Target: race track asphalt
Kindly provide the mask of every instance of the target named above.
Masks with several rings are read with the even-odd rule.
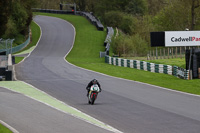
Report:
[[[108,76],[98,73],[82,69],[70,64],[64,60],[65,55],[68,53],[73,45],[75,32],[71,24],[63,20],[56,18],[44,16],[36,16],[34,20],[41,27],[42,33],[41,39],[38,45],[35,49],[25,61],[15,66],[16,74],[17,79],[24,81],[47,93],[52,96],[85,113],[126,133],[200,133],[200,97],[174,91],[171,91],[167,89],[132,81],[125,80]],[[98,79],[102,87],[103,91],[98,96],[96,103],[92,106],[87,104],[86,92],[85,88],[90,80],[94,78]]]
[[[0,120],[12,127],[16,131],[20,133],[70,133],[91,132],[108,133],[110,132],[106,130],[88,123],[63,112],[57,110],[51,107],[30,98],[19,93],[15,92],[9,90],[4,88],[0,88]]]

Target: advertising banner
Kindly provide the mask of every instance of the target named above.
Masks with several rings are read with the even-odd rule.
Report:
[[[200,31],[165,31],[165,45],[166,47],[181,46],[200,46]]]

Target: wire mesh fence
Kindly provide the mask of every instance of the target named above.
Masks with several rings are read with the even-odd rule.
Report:
[[[12,52],[12,46],[14,39],[2,39],[1,37],[0,42],[0,52],[2,52],[6,51],[6,54],[11,54]]]
[[[0,39],[0,52],[6,52],[6,55],[18,52],[27,46],[30,42],[30,33],[29,36],[27,40],[23,43],[19,45],[14,47],[12,46],[14,39]]]
[[[184,58],[185,56],[185,52],[187,49],[198,48],[200,47],[198,46],[196,47],[168,47],[162,48],[164,47],[158,47],[152,48],[149,52],[147,56],[147,60],[165,59],[178,58]]]

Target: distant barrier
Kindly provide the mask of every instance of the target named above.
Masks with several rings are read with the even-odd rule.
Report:
[[[73,11],[61,10],[47,9],[46,9],[32,8],[33,13],[34,12],[38,12],[49,13],[62,14],[75,14],[75,12]]]
[[[100,51],[102,52],[100,52],[100,57],[106,57],[104,56],[109,55],[110,45],[112,38],[114,35],[114,31],[112,27],[107,27],[107,34],[106,38],[104,42],[105,50],[105,52]]]
[[[100,20],[98,20],[95,16],[94,17],[92,13],[86,12],[79,12],[78,14],[82,15],[80,16],[85,16],[92,24],[96,26],[99,31],[103,31],[104,30],[104,26],[101,24]]]
[[[133,68],[146,71],[158,73],[162,73],[171,75],[175,76],[179,78],[188,80],[189,78],[189,70],[184,69],[176,66],[167,65],[151,63],[143,61],[135,60],[121,59],[123,58],[111,57],[106,55],[105,58],[105,62],[109,64],[118,66],[125,67]]]

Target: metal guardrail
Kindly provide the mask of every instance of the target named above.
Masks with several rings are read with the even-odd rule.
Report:
[[[33,13],[34,12],[38,12],[49,13],[62,14],[75,14],[79,12],[66,10],[61,10],[47,9],[42,9],[36,8],[32,8]]]
[[[105,52],[100,52],[100,57],[106,57],[104,56],[109,55],[110,44],[112,40],[112,38],[114,35],[114,31],[112,27],[107,27],[107,34],[106,38],[104,42],[105,50]]]
[[[104,30],[104,26],[101,24],[100,20],[98,20],[95,16],[94,17],[92,13],[86,12],[78,12],[81,16],[85,16],[92,24],[96,26],[99,31],[103,31]]]

